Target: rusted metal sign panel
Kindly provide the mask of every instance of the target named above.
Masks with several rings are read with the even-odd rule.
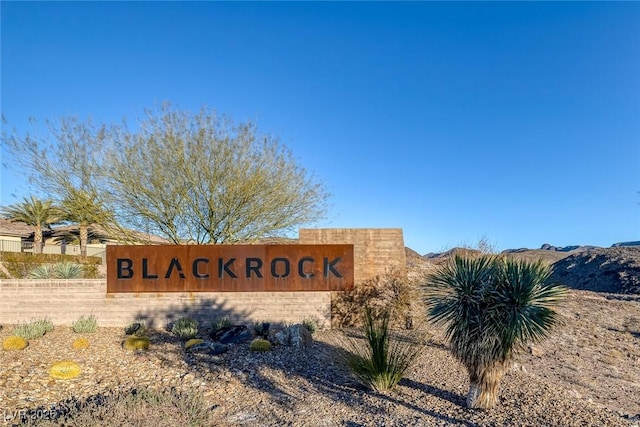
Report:
[[[234,292],[287,291],[340,291],[353,288],[354,266],[353,245],[293,245],[205,245],[107,246],[107,293],[134,292]]]

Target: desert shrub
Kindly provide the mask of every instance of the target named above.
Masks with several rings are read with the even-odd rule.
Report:
[[[82,278],[84,275],[83,265],[69,262],[61,262],[54,264],[42,264],[35,267],[28,273],[28,278],[35,279],[73,279]]]
[[[53,278],[55,273],[55,269],[53,264],[42,264],[33,268],[28,274],[28,278],[33,279],[48,279]]]
[[[89,347],[90,343],[88,339],[83,337],[81,337],[75,339],[72,344],[72,348],[78,350],[85,349]]]
[[[83,277],[87,279],[96,279],[100,277],[99,269],[97,264],[87,264],[83,265],[83,267],[84,272]]]
[[[22,323],[15,326],[13,333],[15,335],[23,338],[27,340],[35,339],[44,336],[47,332],[51,332],[54,328],[53,323],[49,320],[45,318],[37,320],[27,323]]]
[[[303,320],[302,324],[311,334],[315,334],[315,332],[319,329],[319,325],[317,320],[313,318],[308,318]]]
[[[3,350],[22,350],[28,346],[28,341],[22,337],[16,336],[9,336],[3,341],[2,346]]]
[[[205,427],[217,425],[214,420],[215,412],[211,410],[201,392],[179,392],[174,389],[158,390],[142,388],[131,390],[120,390],[110,391],[105,394],[96,395],[64,407],[58,406],[57,416],[49,420],[34,417],[36,409],[31,412],[27,410],[23,416],[23,424],[28,426],[35,425],[42,427],[64,426],[69,427],[110,427],[133,426],[139,427],[176,426]]]
[[[100,265],[102,261],[100,257],[91,257],[61,254],[39,254],[11,252],[2,252],[2,258],[3,264],[9,273],[13,278],[28,278],[31,271],[43,264],[70,263],[77,264],[81,264],[89,266],[95,266],[90,268],[95,269],[97,278],[97,265]]]
[[[201,339],[191,339],[187,341],[186,341],[184,345],[185,350],[189,350],[192,347],[196,345],[202,344],[205,341]]]
[[[335,293],[332,299],[332,323],[335,328],[347,327],[361,325],[362,318],[361,314],[363,307],[370,307],[376,310],[388,310],[393,316],[391,320],[392,324],[408,329],[412,326],[417,309],[416,305],[419,301],[419,288],[415,280],[410,280],[404,272],[398,269],[391,269],[384,273],[356,284],[352,290]]]
[[[63,262],[55,264],[55,278],[62,279],[75,279],[84,277],[84,270],[82,265],[80,264],[68,262]]]
[[[364,311],[363,333],[365,338],[364,343],[348,336],[346,350],[342,353],[347,364],[355,376],[367,387],[379,392],[390,390],[402,379],[421,353],[426,343],[424,334],[419,327],[402,335],[393,334],[390,328],[391,312],[387,309],[378,312],[367,306]]]
[[[94,315],[87,316],[89,317],[82,316],[73,322],[72,328],[75,333],[94,333],[97,329],[97,320]]]
[[[60,361],[53,364],[49,370],[49,374],[51,378],[66,380],[75,378],[79,376],[81,372],[80,366],[76,363],[72,361]]]
[[[552,308],[563,299],[566,289],[550,282],[551,268],[540,261],[532,263],[526,261],[483,255],[468,257],[456,255],[430,275],[424,287],[426,304],[431,320],[445,328],[445,335],[453,354],[466,368],[469,374],[470,386],[467,398],[467,406],[471,408],[491,408],[497,403],[499,382],[508,368],[514,352],[529,342],[537,342],[547,336],[549,330],[556,320],[557,314]]]
[[[171,330],[173,334],[184,341],[186,341],[194,338],[198,331],[198,323],[196,320],[186,317],[182,317],[175,322]]]
[[[128,335],[144,336],[147,329],[145,321],[141,319],[137,319],[125,327],[124,330],[125,334]]]
[[[150,341],[148,337],[131,335],[125,338],[122,344],[124,349],[130,351],[134,351],[147,350],[150,345]]]
[[[270,341],[267,340],[262,338],[255,338],[250,344],[250,350],[256,352],[261,352],[270,351],[271,349],[271,345]]]
[[[221,317],[223,318],[218,318],[213,321],[212,320],[211,326],[212,332],[216,333],[215,332],[222,329],[228,328],[232,326],[232,324],[231,320],[227,317]]]

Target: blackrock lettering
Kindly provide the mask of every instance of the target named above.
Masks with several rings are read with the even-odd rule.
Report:
[[[353,245],[180,245],[140,246],[107,246],[107,293],[130,292],[249,292],[272,291],[338,291],[351,289],[353,285],[354,268]]]

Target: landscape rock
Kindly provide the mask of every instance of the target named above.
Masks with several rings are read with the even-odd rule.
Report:
[[[277,344],[285,346],[291,346],[297,348],[307,347],[313,343],[313,340],[311,332],[301,324],[295,324],[275,333],[275,340]]]
[[[190,353],[194,353],[212,355],[219,355],[228,352],[228,346],[220,343],[214,342],[204,342],[193,346],[187,351]]]
[[[252,332],[248,330],[247,326],[243,325],[233,325],[233,326],[222,328],[214,332],[211,336],[213,340],[218,342],[222,344],[235,344],[242,343],[250,341],[253,337]]]

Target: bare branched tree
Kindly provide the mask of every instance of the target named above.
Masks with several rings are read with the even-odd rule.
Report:
[[[323,185],[298,164],[288,149],[275,137],[260,135],[253,123],[237,123],[206,108],[195,114],[165,104],[158,108],[147,110],[132,130],[127,124],[95,126],[91,121],[81,122],[76,119],[63,119],[49,124],[45,137],[2,135],[8,146],[32,171],[32,181],[38,188],[74,208],[98,214],[96,218],[83,214],[84,224],[96,223],[103,226],[116,223],[165,237],[175,243],[230,243],[286,233],[300,226],[314,223],[325,216],[328,195]],[[76,203],[89,196],[90,203]]]

